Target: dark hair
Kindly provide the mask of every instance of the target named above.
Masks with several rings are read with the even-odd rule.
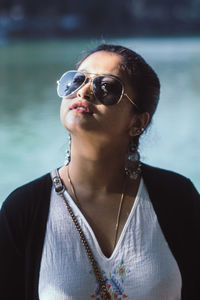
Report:
[[[103,51],[115,53],[120,55],[123,59],[123,64],[122,66],[128,77],[129,81],[133,88],[136,94],[135,101],[141,113],[142,112],[148,112],[150,115],[150,119],[151,119],[156,109],[159,100],[160,88],[160,83],[156,73],[154,71],[145,61],[140,55],[133,51],[125,47],[118,45],[102,44],[91,50],[77,63],[77,69],[85,59],[92,54],[99,51]]]
[[[160,90],[160,83],[157,75],[155,72],[146,62],[140,55],[133,51],[125,47],[118,45],[102,44],[87,52],[85,56],[77,63],[76,67],[78,68],[84,60],[92,54],[99,51],[103,51],[115,53],[120,55],[123,59],[122,68],[126,72],[129,82],[133,88],[137,96],[133,99],[137,105],[139,109],[139,113],[146,112],[150,113],[150,120],[148,126],[150,123],[153,115],[156,109],[159,100]],[[132,147],[137,150],[139,143],[139,136],[135,136],[131,141],[130,148]]]

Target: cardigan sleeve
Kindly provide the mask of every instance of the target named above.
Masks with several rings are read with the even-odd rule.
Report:
[[[49,174],[47,174],[42,177],[31,182],[17,189],[9,195],[3,204],[0,213],[0,299],[8,300],[12,299],[29,300],[34,300],[38,299],[37,292],[37,288],[40,260],[45,232],[51,188],[51,180]]]
[[[185,205],[183,208],[184,212],[182,213],[185,215],[183,220],[184,222],[182,225],[182,233],[180,232],[182,243],[178,244],[179,256],[180,264],[182,265],[183,273],[183,279],[184,283],[182,291],[182,300],[191,300],[200,298],[200,277],[199,273],[200,269],[200,196],[199,194],[190,180],[188,180],[187,188],[183,189],[184,196],[182,196],[183,201],[185,201]],[[179,209],[179,214],[181,214],[181,205]],[[178,216],[177,220],[181,220]]]
[[[7,210],[8,208],[5,202],[1,209],[0,216],[0,298],[5,300],[10,299],[18,298],[23,300],[25,296],[25,290],[23,286],[24,284],[24,253],[21,247],[21,250],[14,234],[18,227],[17,221],[11,220],[11,216]],[[20,234],[18,234],[19,238],[20,241]]]
[[[200,291],[200,278],[199,274],[200,266],[200,196],[199,194],[190,180],[176,173],[144,165],[143,166],[143,174],[148,191],[161,228],[171,250],[179,266],[182,278],[182,300],[188,300],[199,299]]]

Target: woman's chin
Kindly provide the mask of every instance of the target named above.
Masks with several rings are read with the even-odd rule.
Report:
[[[72,111],[74,112],[69,112],[64,119],[62,117],[61,121],[63,125],[67,130],[71,132],[75,130],[90,130],[90,131],[95,128],[95,119],[92,114],[76,111]]]

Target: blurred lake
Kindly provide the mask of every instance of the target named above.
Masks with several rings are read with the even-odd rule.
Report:
[[[0,150],[0,168],[1,172],[0,187],[0,204],[7,195],[16,187],[44,174],[54,168],[62,165],[67,145],[67,135],[59,122],[59,112],[60,100],[56,94],[56,81],[67,69],[74,69],[74,64],[81,58],[83,51],[95,47],[101,40],[75,39],[69,40],[21,41],[2,43],[0,47],[0,139],[1,143]],[[140,149],[142,161],[157,166],[173,170],[190,178],[200,192],[200,38],[122,38],[105,41],[124,45],[140,53],[155,70],[161,80],[161,95],[160,102],[151,127],[141,141]]]

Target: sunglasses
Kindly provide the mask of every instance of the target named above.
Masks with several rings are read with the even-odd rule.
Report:
[[[57,90],[58,96],[62,98],[64,97],[66,98],[72,95],[84,86],[91,77],[91,83],[90,87],[92,92],[97,100],[106,106],[111,105],[118,104],[121,100],[123,96],[127,97],[130,102],[138,109],[137,105],[135,103],[125,92],[123,84],[119,78],[113,75],[99,75],[78,71],[68,71],[62,75],[59,81],[57,81]]]

